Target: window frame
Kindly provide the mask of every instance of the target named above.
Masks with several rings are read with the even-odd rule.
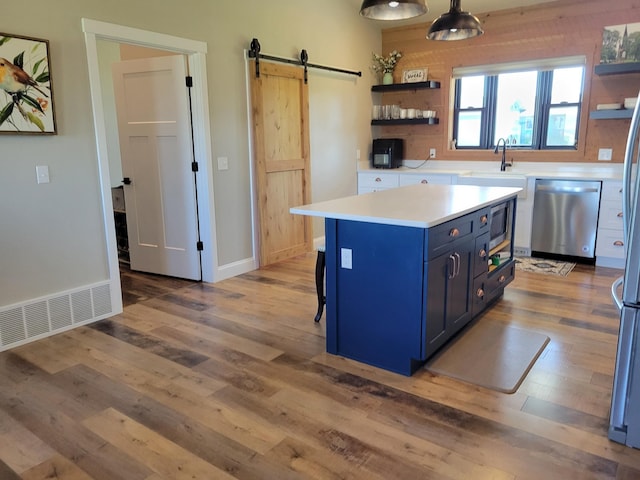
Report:
[[[495,149],[495,138],[498,80],[500,74],[522,71],[537,71],[537,77],[535,99],[535,110],[531,145],[514,145],[510,148],[530,151],[543,150],[551,150],[574,151],[578,150],[578,141],[584,96],[586,68],[584,60],[580,61],[573,58],[569,60],[563,59],[557,59],[557,64],[552,61],[550,65],[541,65],[529,64],[519,67],[515,64],[508,66],[489,66],[484,73],[481,67],[474,67],[474,71],[456,76],[454,71],[454,99],[452,139],[457,150],[490,150]],[[577,112],[574,143],[570,145],[548,145],[548,133],[550,114],[553,108],[567,108],[576,106]],[[571,102],[551,103],[554,69],[581,67],[583,71],[578,102]],[[484,102],[482,107],[460,108],[462,78],[469,76],[484,76],[485,80]],[[480,145],[460,146],[457,141],[460,124],[460,115],[471,111],[479,111],[481,115],[480,122]]]

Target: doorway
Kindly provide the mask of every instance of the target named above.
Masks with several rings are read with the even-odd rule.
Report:
[[[97,44],[99,39],[159,49],[187,55],[190,74],[195,81],[192,88],[194,157],[198,164],[200,174],[197,178],[198,197],[197,204],[200,217],[200,236],[205,249],[201,252],[202,258],[202,280],[208,282],[216,281],[218,274],[213,193],[213,185],[210,171],[211,161],[211,150],[210,127],[208,108],[208,95],[205,63],[207,48],[206,43],[87,19],[82,19],[82,25],[85,36],[97,148],[101,188],[108,267],[111,291],[112,311],[116,313],[122,312],[122,292],[111,195],[111,181],[108,162],[107,133],[105,122],[105,106],[103,102]]]

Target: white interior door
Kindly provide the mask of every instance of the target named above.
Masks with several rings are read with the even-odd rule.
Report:
[[[201,279],[200,253],[198,249],[198,226],[194,172],[192,171],[193,153],[188,92],[185,79],[187,75],[184,56],[177,55],[119,62],[112,65],[122,164],[131,268],[135,270],[197,280]]]

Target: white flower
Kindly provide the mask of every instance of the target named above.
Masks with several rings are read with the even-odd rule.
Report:
[[[398,59],[402,57],[401,52],[394,50],[389,53],[388,57],[384,57],[375,53],[374,52],[372,56],[373,60],[372,70],[377,73],[389,73],[393,72],[397,63]]]

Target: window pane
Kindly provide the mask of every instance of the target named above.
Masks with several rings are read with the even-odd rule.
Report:
[[[533,125],[535,113],[535,106],[537,82],[537,71],[521,72],[498,75],[494,146],[499,138],[509,139],[509,143],[522,146],[530,146],[532,142]]]
[[[482,115],[480,111],[470,111],[466,112],[460,112],[458,119],[458,126],[456,147],[466,147],[479,146],[480,144],[481,121]]]
[[[460,109],[473,108],[482,108],[484,105],[484,90],[485,76],[474,76],[472,77],[465,77],[461,79],[460,105]]]
[[[572,67],[570,68],[555,69],[553,72],[553,77],[551,101],[552,104],[559,104],[563,102],[572,103],[579,103],[582,91],[583,73],[583,67]]]
[[[547,146],[575,146],[576,138],[576,132],[578,113],[578,108],[574,106],[569,107],[554,107],[549,110],[549,122],[547,130]]]

